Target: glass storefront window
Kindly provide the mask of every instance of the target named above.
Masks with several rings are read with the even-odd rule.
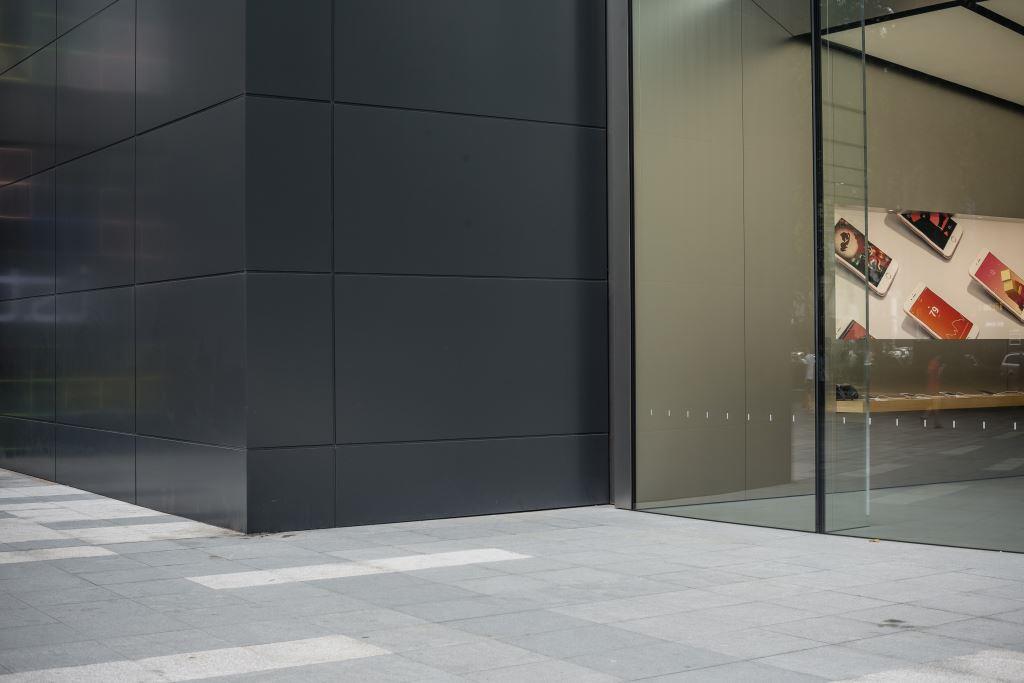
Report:
[[[636,412],[636,506],[673,514],[809,530],[814,530],[814,367],[812,162],[810,57],[806,44],[751,0],[643,0],[633,3]]]
[[[1007,65],[1024,60],[1024,13],[1017,1],[993,0],[965,5],[842,0],[795,3],[764,0],[634,0],[632,4],[634,185],[635,501],[640,509],[709,519],[900,540],[1024,551],[1024,232],[1024,79]]]

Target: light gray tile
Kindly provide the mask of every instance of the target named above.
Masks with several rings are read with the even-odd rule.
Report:
[[[830,645],[819,648],[776,655],[756,661],[767,665],[833,680],[852,678],[883,671],[887,671],[899,668],[905,663],[898,659],[873,654],[837,645]]]
[[[528,650],[491,640],[482,640],[441,647],[409,651],[403,655],[407,658],[437,669],[457,674],[464,674],[476,671],[519,665],[542,661],[544,657]]]
[[[1024,642],[1024,624],[1020,624],[988,618],[976,618],[949,623],[928,629],[928,632],[953,638],[1003,647],[1020,648]]]
[[[824,642],[770,630],[766,627],[723,632],[710,634],[696,634],[691,638],[682,642],[698,647],[727,655],[739,659],[752,659],[801,650],[821,647]]]
[[[331,632],[355,636],[367,634],[371,632],[427,624],[425,620],[395,610],[379,608],[312,616],[307,619],[311,622],[328,628]]]
[[[745,599],[722,595],[701,589],[686,590],[585,603],[554,608],[556,612],[598,623],[607,623],[631,620],[743,603]]]
[[[107,585],[148,581],[167,578],[173,578],[174,574],[170,573],[163,568],[143,566],[138,568],[124,569],[115,569],[107,571],[85,573],[79,574],[82,578],[96,585]]]
[[[482,683],[520,683],[527,680],[533,683],[562,683],[567,680],[576,683],[614,683],[618,678],[586,668],[570,662],[554,660],[547,660],[532,663],[468,673],[464,677],[470,680]]]
[[[744,661],[731,663],[647,679],[648,683],[734,683],[738,681],[756,681],[760,683],[810,683],[827,679],[782,669],[757,662]]]
[[[743,627],[730,622],[722,621],[692,612],[681,613],[622,622],[616,624],[618,627],[653,637],[676,642],[691,642],[695,635],[718,633],[739,630]]]
[[[654,638],[608,625],[593,624],[584,627],[513,637],[504,638],[505,641],[513,644],[553,658],[564,659],[628,648],[637,648],[662,642]]]
[[[119,597],[117,593],[98,586],[86,585],[80,588],[69,588],[52,591],[34,591],[30,593],[19,593],[18,596],[25,602],[31,605],[41,606],[48,605],[63,605],[78,602],[95,602],[99,600],[111,600]]]
[[[871,598],[828,590],[816,592],[810,592],[771,599],[768,601],[782,606],[810,611],[822,615],[841,614],[847,612],[885,606],[893,603]]]
[[[0,664],[12,672],[19,672],[73,666],[118,660],[123,657],[120,653],[96,641],[83,641],[39,646],[0,651]]]
[[[162,632],[183,629],[185,624],[165,613],[158,612],[128,599],[118,599],[94,602],[59,605],[42,607],[49,615],[72,627],[89,634],[95,639],[99,640],[126,635]]]
[[[889,626],[894,626],[902,628],[915,628],[935,626],[967,618],[967,616],[947,611],[903,604],[872,608],[843,613],[843,617]]]
[[[900,624],[880,624],[833,615],[771,625],[767,627],[769,630],[827,643],[835,644],[897,632],[907,628]]]
[[[982,644],[955,639],[930,633],[909,631],[848,642],[846,646],[850,648],[879,655],[887,656],[911,662],[924,663],[976,652],[984,648]]]
[[[245,646],[320,637],[332,634],[331,630],[320,625],[314,624],[303,618],[286,618],[280,619],[209,627],[204,630],[218,640],[233,646]]]
[[[46,614],[33,607],[27,606],[22,606],[0,610],[0,629],[15,628],[19,627],[32,626],[54,623],[54,619]]]
[[[0,650],[20,649],[30,647],[81,641],[92,640],[91,635],[60,623],[51,623],[42,625],[19,627],[0,630]]]
[[[801,620],[816,617],[816,613],[810,611],[786,607],[766,602],[749,602],[715,607],[697,611],[694,616],[704,616],[716,621],[729,622],[735,624],[737,629],[743,629]]]
[[[444,622],[525,611],[529,611],[535,609],[535,603],[527,600],[480,595],[475,597],[398,606],[394,609],[433,622]]]
[[[481,640],[482,637],[442,625],[434,624],[419,624],[415,625],[369,632],[362,638],[363,642],[375,645],[393,652],[402,652],[421,649],[442,647]]]
[[[987,616],[1012,611],[1024,607],[1024,603],[1018,602],[1004,598],[966,593],[954,593],[952,594],[942,594],[911,603],[918,606],[947,611],[972,616]]]
[[[118,637],[105,640],[103,644],[120,653],[123,658],[135,660],[150,657],[154,657],[228,647],[227,643],[217,638],[207,631],[196,629],[186,629],[159,633]]]
[[[734,659],[723,654],[677,643],[652,643],[647,645],[604,652],[595,652],[573,658],[573,663],[623,679],[647,678],[723,664]]]
[[[351,681],[361,683],[463,683],[465,679],[410,660],[400,655],[384,655],[380,656],[312,666],[300,667],[259,674],[251,674],[244,677],[230,677],[230,681],[265,681],[269,683],[279,683],[286,681],[297,683],[335,683],[339,681]]]
[[[529,635],[592,625],[587,621],[545,610],[532,610],[522,612],[508,613],[448,622],[449,626],[471,633],[486,636],[503,638]]]

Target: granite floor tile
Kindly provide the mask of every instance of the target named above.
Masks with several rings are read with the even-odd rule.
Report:
[[[500,668],[543,661],[545,657],[529,650],[492,640],[480,640],[471,642],[405,652],[404,657],[437,669],[460,675],[482,670]]]
[[[843,616],[831,615],[826,616],[769,625],[767,629],[778,632],[831,644],[835,644],[899,632],[913,627],[900,623],[881,623],[852,619]]]
[[[577,683],[615,683],[619,678],[569,662],[557,660],[546,660],[538,662],[466,673],[464,679],[481,683],[519,683],[526,681],[533,683],[562,683],[566,681]]]
[[[649,683],[735,683],[741,681],[755,681],[759,683],[811,683],[828,680],[827,679],[771,666],[757,662],[744,661],[731,663],[645,679]]]
[[[918,663],[924,663],[977,652],[987,646],[979,643],[956,639],[925,632],[908,631],[852,641],[845,644],[849,648]]]
[[[734,661],[732,657],[700,648],[677,643],[651,643],[646,645],[604,652],[593,652],[570,659],[573,663],[608,674],[623,680],[641,679],[671,674],[694,669],[701,669]]]
[[[592,624],[587,626],[520,636],[504,637],[503,640],[516,646],[556,659],[569,659],[580,656],[630,648],[637,648],[662,642],[655,638],[609,625]]]
[[[12,649],[0,651],[0,664],[12,673],[73,666],[118,660],[124,658],[119,652],[97,641],[81,641],[65,643]]]
[[[846,679],[900,668],[904,664],[903,660],[874,654],[838,645],[829,645],[824,647],[771,656],[755,661],[766,665],[832,680]]]

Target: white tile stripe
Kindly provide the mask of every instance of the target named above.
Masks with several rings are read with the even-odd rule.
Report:
[[[166,540],[239,535],[235,532],[197,522],[183,521],[152,524],[136,524],[67,529],[61,529],[62,533],[86,543],[97,544],[106,544],[155,540]]]
[[[8,682],[73,683],[122,681],[152,682],[183,681],[277,670],[301,666],[334,662],[391,654],[388,650],[341,635],[259,645],[192,652],[133,660],[122,660],[95,664],[22,672],[0,676],[0,681]]]
[[[190,577],[185,577],[190,581],[218,590],[340,578],[366,575],[458,566],[529,558],[530,556],[492,548],[397,557],[355,562],[325,564]]]
[[[19,551],[0,552],[0,565],[7,564],[40,561],[107,556],[117,554],[112,551],[97,546],[70,546],[54,548]]]
[[[0,498],[21,498],[45,496],[65,495],[86,493],[86,492],[61,485],[41,485],[39,486],[25,486],[9,487],[0,489]]]

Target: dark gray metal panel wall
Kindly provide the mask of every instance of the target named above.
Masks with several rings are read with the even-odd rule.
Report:
[[[0,184],[5,184],[39,172],[54,164],[56,50],[52,44],[25,59],[0,75]]]
[[[247,97],[246,102],[246,264],[250,270],[328,272],[331,268],[331,105],[326,102],[308,102],[277,98]]]
[[[56,425],[56,444],[55,481],[67,485],[129,502],[135,503],[135,435],[61,425]]]
[[[243,93],[245,73],[245,1],[238,0],[137,0],[137,36],[136,83],[137,130],[141,132],[190,114]]]
[[[332,0],[306,0],[284,3],[279,0],[248,0],[246,7],[246,92],[252,93],[304,99],[329,100],[331,96]]]
[[[591,0],[335,0],[335,100],[346,102],[597,126],[605,125],[604,59],[604,2]]]
[[[603,129],[474,116],[339,105],[335,111],[336,270],[343,272],[579,278],[603,279],[606,275],[605,222],[605,134]]]
[[[114,2],[116,0],[56,0],[57,26],[58,35],[63,34]]]
[[[604,2],[587,0],[337,0],[335,4],[334,235],[337,438],[337,525],[608,502],[604,40]]]
[[[562,507],[599,504],[608,502],[608,474],[607,437],[603,435],[536,437],[528,438],[338,446],[337,453],[338,523],[351,525]]]
[[[225,448],[140,436],[136,438],[136,501],[138,505],[235,529],[246,529],[246,450]]]
[[[244,309],[245,275],[235,274],[141,285],[136,288],[137,302],[136,342],[137,362],[137,429],[140,434],[241,448],[245,446],[244,400],[245,396],[244,341]]]
[[[119,2],[76,29],[57,40],[56,90],[56,159],[58,163],[90,152],[132,135],[134,126],[135,48],[135,6],[133,2]]]
[[[134,323],[135,291],[131,286],[63,294],[56,296],[56,420],[61,423],[131,433],[135,425],[135,360]]]
[[[607,502],[608,497],[605,224],[604,3],[599,0],[248,0],[15,0],[23,17],[47,5],[49,24],[0,25],[28,49],[21,55],[0,51],[0,376],[0,464],[185,516],[241,529],[273,530]]]
[[[607,432],[606,286],[603,282],[492,278],[434,277],[337,276],[336,278],[337,402],[338,443],[388,442]]]
[[[31,0],[11,1],[0,2],[0,71],[8,69],[54,39],[56,28],[54,17],[56,13],[56,0]]]
[[[136,142],[136,275],[138,283],[238,271],[244,268],[244,216],[242,210],[244,199],[244,100],[236,99],[139,136]]]
[[[251,447],[318,445],[333,444],[332,321],[332,283],[330,274],[262,273],[249,275],[247,285],[247,444]]]
[[[248,531],[253,532],[274,532],[301,529],[323,528],[334,526],[335,512],[335,455],[333,446],[310,448],[257,449],[248,451]]]
[[[245,527],[245,212],[244,1],[165,0],[6,0],[0,7],[0,34],[29,47],[13,66],[0,61],[0,416],[0,465],[170,512],[241,529]],[[46,10],[47,31],[2,21]]]
[[[7,469],[50,480],[55,480],[55,425],[49,422],[7,417],[0,417],[0,467]]]
[[[57,167],[56,172],[56,290],[63,292],[134,284],[135,198],[134,143],[131,139]]]
[[[45,296],[20,299],[0,302],[0,320],[4,324],[0,329],[0,414],[32,419],[53,421],[54,415],[54,296]]]
[[[47,171],[0,188],[0,299],[10,299],[54,293],[54,180],[52,171]]]

